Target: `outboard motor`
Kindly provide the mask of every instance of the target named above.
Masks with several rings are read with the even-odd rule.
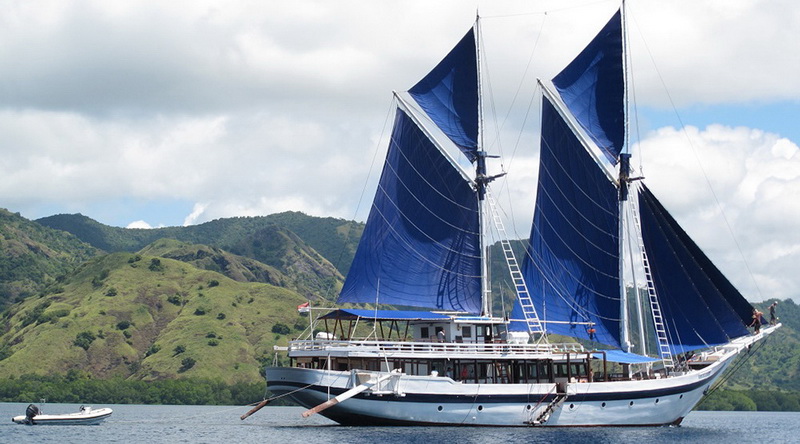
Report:
[[[40,414],[40,410],[37,406],[33,404],[29,404],[29,405],[26,409],[26,422],[29,424],[33,424],[33,417],[34,417]]]

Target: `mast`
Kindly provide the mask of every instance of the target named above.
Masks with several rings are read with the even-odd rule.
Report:
[[[481,61],[480,40],[481,42],[479,16],[476,12],[475,31],[476,64],[478,83],[478,115],[479,119],[478,130],[478,145],[476,163],[476,176],[479,216],[481,260],[482,314],[491,317],[491,285],[489,275],[489,248],[487,244],[487,231],[488,225],[487,208],[485,199],[486,195],[486,186],[491,179],[487,177],[486,168],[486,153],[483,149],[484,145],[484,133],[483,129],[484,123],[482,92]]]
[[[620,291],[620,341],[622,350],[626,352],[630,351],[631,344],[629,338],[629,324],[626,286],[624,282],[624,273],[625,263],[624,250],[627,200],[629,192],[630,159],[628,107],[627,70],[627,42],[625,1],[623,0],[621,8],[622,53],[624,97],[623,103],[624,109],[624,138],[623,147],[619,157],[619,175],[618,179],[619,187],[619,265]]]

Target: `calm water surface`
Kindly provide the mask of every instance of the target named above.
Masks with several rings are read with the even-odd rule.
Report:
[[[10,417],[24,414],[27,404],[0,402],[0,443],[112,443],[116,442],[135,443],[165,442],[218,443],[260,442],[279,443],[411,443],[568,443],[647,443],[698,442],[736,444],[745,443],[783,443],[800,442],[800,413],[742,412],[692,412],[679,427],[637,428],[595,428],[579,429],[415,427],[342,427],[318,415],[307,419],[300,417],[303,409],[295,407],[266,407],[243,422],[239,418],[249,407],[200,406],[95,405],[96,408],[111,407],[115,411],[111,417],[98,426],[25,426],[12,423]],[[45,404],[44,411],[51,414],[76,412],[80,406],[76,404]]]

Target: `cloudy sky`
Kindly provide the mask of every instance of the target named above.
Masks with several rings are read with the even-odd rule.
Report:
[[[427,73],[470,27],[478,10],[482,21],[488,150],[505,156],[491,168],[509,171],[508,179],[495,187],[514,232],[527,236],[534,195],[538,144],[536,78],[550,79],[591,39],[618,7],[618,2],[589,0],[494,1],[302,1],[126,1],[4,0],[0,25],[0,206],[32,219],[59,213],[81,213],[113,226],[150,227],[196,224],[222,217],[264,215],[287,210],[364,220],[384,152],[392,90],[405,90]],[[796,34],[800,11],[793,0],[749,1],[629,0],[633,87],[631,133],[648,184],[687,230],[750,300],[793,297],[800,302],[800,153],[800,76],[800,49]]]

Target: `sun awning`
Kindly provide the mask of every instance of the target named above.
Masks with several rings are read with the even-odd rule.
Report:
[[[354,320],[360,318],[381,321],[387,320],[406,321],[422,321],[426,320],[435,321],[446,321],[452,319],[447,315],[423,311],[406,311],[384,310],[354,309],[337,309],[320,317],[320,319],[331,319]]]
[[[623,350],[603,350],[606,356],[607,361],[625,364],[635,364],[660,361],[659,359],[622,351]],[[603,353],[599,352],[594,352],[593,357],[597,359],[603,359]]]

